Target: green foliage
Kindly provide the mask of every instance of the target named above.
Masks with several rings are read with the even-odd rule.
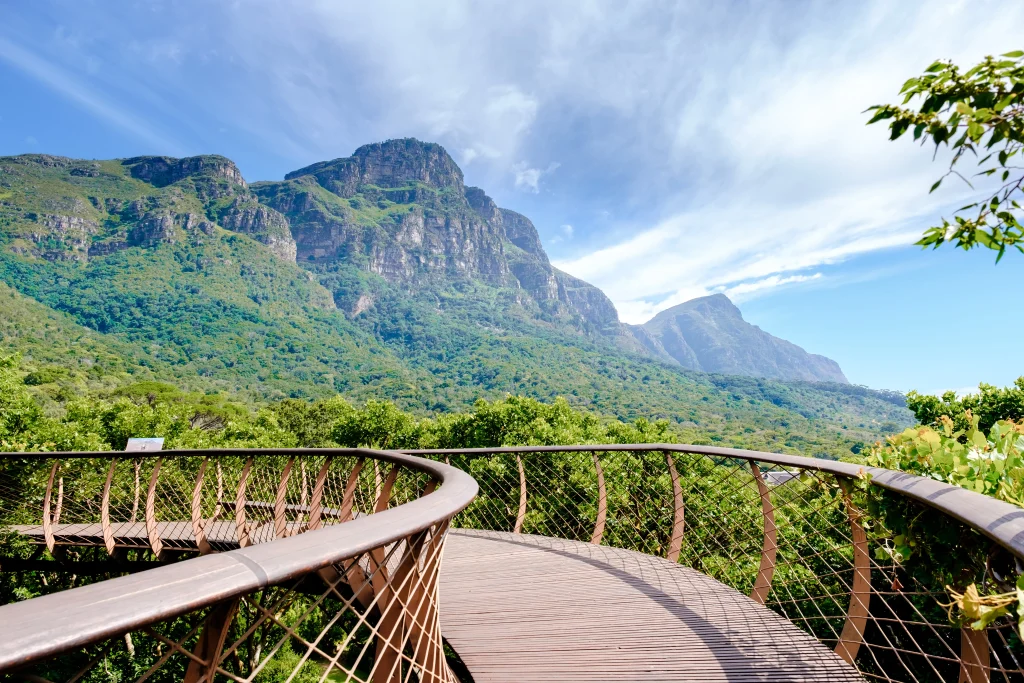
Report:
[[[917,244],[936,248],[949,241],[966,250],[979,245],[998,251],[997,262],[1010,246],[1024,253],[1024,228],[1021,224],[1020,200],[1024,179],[1015,158],[1024,144],[1024,51],[1014,51],[995,58],[990,56],[965,72],[949,61],[936,61],[920,76],[908,80],[901,89],[902,105],[877,105],[868,109],[874,113],[868,124],[889,120],[890,139],[895,140],[912,130],[914,140],[948,146],[954,152],[948,173],[933,184],[931,191],[936,190],[947,176],[956,175],[971,184],[957,169],[958,163],[969,154],[976,162],[978,178],[996,176],[999,188],[983,199],[960,208],[953,217],[953,222],[943,218],[942,225],[929,228]],[[916,107],[906,107],[913,100],[920,100]]]
[[[67,375],[67,371],[63,368],[50,366],[34,371],[28,373],[24,379],[25,385],[34,386],[53,383]]]
[[[21,359],[17,356],[0,357],[0,443],[5,443],[33,430],[42,418],[42,411],[25,388],[17,370]]]
[[[963,617],[980,629],[1007,611],[995,613],[997,598],[1013,586],[984,571],[988,564],[991,542],[980,534],[956,523],[943,515],[935,515],[904,497],[867,484],[866,478],[861,488],[876,544],[875,555],[878,560],[890,559],[899,564],[923,585],[948,588]],[[867,465],[905,472],[938,480],[1024,507],[1024,426],[1008,421],[996,422],[987,434],[979,428],[979,419],[967,411],[968,429],[955,429],[954,420],[945,415],[938,416],[939,428],[921,426],[891,437],[886,445],[876,445],[865,459]],[[994,595],[979,595],[978,583]],[[1024,615],[1024,601],[1018,607]]]
[[[928,426],[913,428],[891,437],[885,446],[877,445],[866,458],[866,464],[928,477],[1000,499],[1024,507],[1024,426],[1008,421],[996,422],[987,434],[979,428],[979,420],[968,413],[970,424],[966,430],[956,430],[953,420],[943,415],[940,419],[941,427],[937,430]]]
[[[1012,387],[1000,388],[986,384],[979,385],[979,393],[965,395],[959,399],[954,392],[946,392],[940,398],[933,395],[923,395],[913,391],[907,395],[907,406],[914,414],[920,424],[936,427],[941,426],[941,418],[946,417],[952,420],[954,429],[965,433],[971,427],[971,416],[978,418],[977,429],[988,432],[999,420],[1012,420],[1019,423],[1024,421],[1024,377],[1019,377]]]

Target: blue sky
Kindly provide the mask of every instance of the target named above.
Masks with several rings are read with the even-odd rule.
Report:
[[[969,189],[950,182],[930,197],[926,190],[943,170],[942,160],[911,144],[887,143],[884,129],[864,126],[866,106],[893,100],[902,82],[940,56],[964,62],[1023,47],[1024,3],[972,2],[607,2],[209,2],[0,2],[0,154],[43,152],[88,158],[219,153],[236,160],[248,180],[274,179],[314,161],[349,155],[359,144],[408,135],[442,143],[462,166],[468,183],[482,186],[502,205],[532,217],[555,264],[603,288],[628,322],[642,322],[661,309],[709,292],[724,291],[763,329],[839,361],[851,381],[876,387],[932,391],[1011,381],[1024,373],[1024,318],[1019,312],[1024,255],[1008,255],[997,268],[990,253],[924,252],[909,246],[923,229],[962,203]]]

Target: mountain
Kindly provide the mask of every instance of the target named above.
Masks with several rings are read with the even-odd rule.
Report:
[[[316,163],[288,174],[282,181],[248,183],[231,160],[213,154],[186,158],[149,157],[96,161],[37,154],[0,158],[0,284],[0,314],[24,323],[0,325],[0,352],[21,351],[30,367],[61,367],[60,379],[39,388],[59,401],[88,389],[147,380],[167,380],[193,391],[224,392],[250,402],[341,394],[351,399],[390,398],[409,409],[438,413],[511,392],[546,400],[563,395],[573,404],[620,418],[663,417],[721,435],[741,428],[763,436],[764,445],[834,453],[883,433],[882,425],[907,423],[909,414],[897,398],[858,387],[757,380],[696,372],[648,349],[654,340],[619,322],[614,306],[600,290],[552,266],[528,217],[500,207],[479,188],[465,186],[462,172],[441,146],[409,139],[362,146],[352,156]]]
[[[656,356],[674,361],[685,368],[715,373],[772,378],[786,380],[820,381],[848,383],[838,364],[827,357],[808,353],[798,346],[773,336],[744,320],[739,309],[722,293],[688,301],[661,312],[648,322],[633,328],[634,335]]]

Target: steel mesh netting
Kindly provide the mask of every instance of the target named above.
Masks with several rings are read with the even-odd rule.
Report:
[[[431,491],[434,484],[426,473],[355,454],[220,454],[104,458],[26,459],[6,468],[0,477],[0,519],[5,529],[0,560],[3,603],[14,602],[209,552],[235,549],[301,533],[402,505]],[[215,680],[455,681],[445,661],[437,620],[437,583],[440,558],[447,521],[280,586],[271,587],[51,659],[19,674],[32,680],[198,680],[210,675],[216,658]]]
[[[385,486],[391,491],[383,505],[392,508],[419,496],[428,479],[423,473],[352,455],[275,455],[270,452],[256,456],[230,454],[132,457],[43,459],[27,458],[21,463],[6,465],[0,476],[0,519],[6,529],[14,528],[37,545],[45,542],[44,508],[49,507],[49,523],[57,546],[79,549],[91,546],[106,547],[113,538],[111,553],[124,558],[125,551],[146,551],[154,555],[233,549],[330,525],[373,512]],[[204,539],[210,548],[200,547]]]
[[[200,680],[204,676],[219,680],[246,681],[417,681],[456,682],[445,663],[438,621],[437,579],[445,529],[443,523],[391,546],[388,552],[382,547],[293,581],[239,597],[41,663],[15,674],[33,680]]]
[[[479,498],[453,521],[455,527],[533,534],[593,542],[673,558],[761,601],[855,665],[867,679],[889,681],[1024,680],[1023,649],[1012,622],[1006,617],[982,633],[951,623],[946,609],[950,593],[924,572],[894,562],[884,528],[869,517],[851,479],[816,470],[785,468],[767,462],[680,452],[664,453],[656,449],[629,451],[553,451],[444,454],[451,464],[472,474],[480,486]],[[957,540],[951,552],[966,554],[977,532],[948,517],[945,522]],[[975,559],[970,579],[988,587],[994,584],[984,558]],[[943,515],[915,504],[910,514]]]

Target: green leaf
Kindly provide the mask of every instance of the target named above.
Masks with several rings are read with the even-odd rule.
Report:
[[[938,189],[941,184],[943,180],[941,177],[939,180],[934,183],[931,187],[929,191],[929,194],[933,192],[937,189]]]
[[[1022,57],[1024,57],[1024,50],[1017,50],[1002,54],[1001,56],[1010,58],[1015,59]]]
[[[875,114],[866,124],[869,125],[881,120],[890,119],[895,115],[895,111],[891,109],[880,107],[876,107],[877,111]]]
[[[994,106],[994,111],[999,112],[1001,111],[1006,107],[1012,102],[1015,96],[1015,93],[1011,93],[1005,97],[1001,100]]]

